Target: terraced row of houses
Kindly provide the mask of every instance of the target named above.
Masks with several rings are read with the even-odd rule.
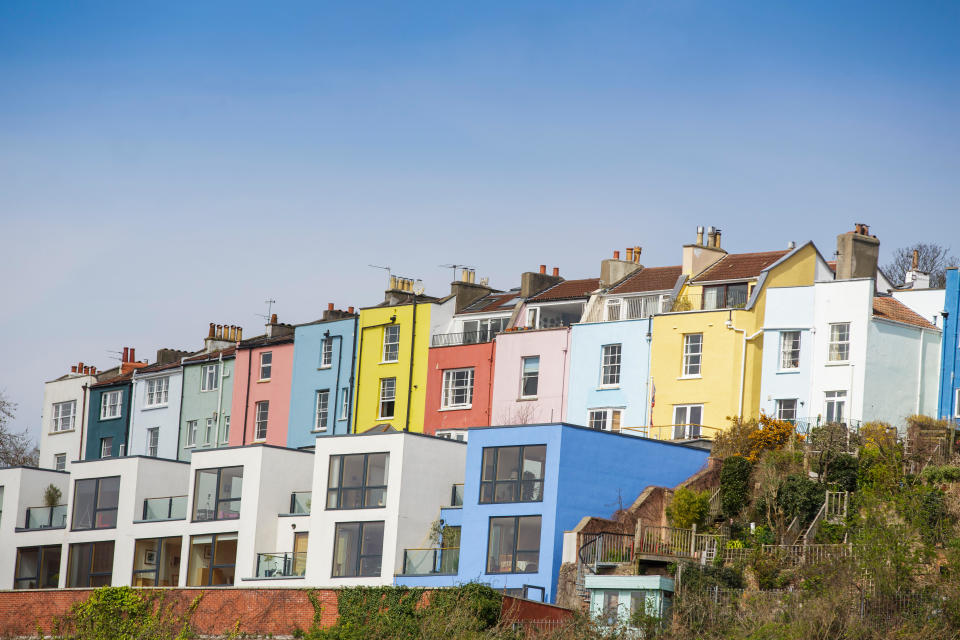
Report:
[[[946,288],[929,288],[929,276],[914,269],[895,287],[878,268],[879,241],[860,225],[840,236],[829,261],[813,243],[756,253],[727,254],[719,230],[698,228],[695,241],[682,247],[680,265],[645,267],[638,246],[601,261],[599,277],[567,280],[545,266],[522,274],[518,288],[496,290],[464,269],[446,297],[426,296],[414,280],[392,276],[382,303],[367,308],[326,309],[319,320],[290,326],[271,316],[262,335],[245,339],[239,326],[210,324],[200,350],[161,349],[153,363],[138,360],[134,349],[125,347],[119,366],[104,372],[82,362],[46,385],[39,468],[0,469],[0,588],[80,587],[104,584],[220,586],[389,584],[448,585],[477,578],[511,592],[554,602],[565,533],[586,516],[606,517],[619,499],[631,500],[650,485],[674,486],[704,467],[712,437],[734,418],[755,418],[762,412],[803,425],[883,420],[899,425],[913,413],[952,418],[958,416],[958,271],[948,270]],[[48,505],[51,485],[62,497]]]

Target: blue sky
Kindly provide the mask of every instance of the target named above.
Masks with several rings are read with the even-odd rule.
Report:
[[[835,235],[865,221],[880,238],[884,255],[912,241],[937,241],[960,250],[957,204],[960,193],[960,4],[953,2],[552,2],[177,3],[5,2],[0,5],[0,342],[0,389],[20,405],[15,428],[38,430],[43,384],[79,360],[107,368],[111,352],[128,345],[150,359],[157,347],[198,349],[209,322],[239,324],[256,336],[268,296],[283,322],[315,320],[327,304],[366,306],[380,301],[385,277],[366,264],[389,264],[397,273],[424,279],[429,293],[447,292],[450,272],[437,265],[466,262],[501,288],[517,285],[520,273],[546,262],[568,277],[593,277],[614,248],[641,244],[646,265],[678,264],[681,244],[692,240],[697,224],[720,226],[730,251],[768,250],[811,239],[831,254]]]

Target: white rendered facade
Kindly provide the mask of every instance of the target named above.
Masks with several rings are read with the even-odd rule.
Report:
[[[177,459],[183,374],[181,365],[161,367],[159,371],[149,371],[155,367],[148,367],[146,372],[136,372],[133,377],[130,433],[128,451],[128,455],[140,455],[170,459]]]
[[[13,589],[18,547],[62,545],[66,533],[61,522],[52,523],[57,527],[47,527],[42,529],[26,530],[27,508],[43,507],[46,487],[52,484],[61,490],[62,497],[61,502],[66,503],[70,474],[44,469],[16,467],[0,470],[0,545],[0,589]],[[61,558],[65,557],[66,549],[62,549]]]
[[[39,447],[39,467],[47,469],[57,469],[58,458],[66,471],[72,462],[83,458],[82,445],[82,435],[86,421],[88,393],[87,387],[98,379],[92,375],[70,373],[45,384],[41,423]]]

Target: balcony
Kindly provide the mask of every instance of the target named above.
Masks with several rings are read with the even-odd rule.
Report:
[[[187,496],[171,496],[173,497],[149,498],[144,500],[142,521],[182,520],[186,519],[187,505]]]
[[[669,310],[673,312],[709,310],[742,309],[746,307],[749,297],[746,291],[728,290],[725,294],[721,293],[716,295],[686,294],[678,296],[673,302]]]
[[[308,515],[311,513],[312,495],[312,491],[291,492],[290,507],[289,515]]]
[[[452,485],[450,506],[456,508],[463,506],[464,486],[463,483],[456,483]]]
[[[257,553],[256,578],[262,578],[304,577],[305,572],[307,552],[275,552],[273,553]]]
[[[433,335],[431,341],[431,347],[457,346],[462,345],[479,344],[492,341],[499,332],[488,329],[484,330]]]
[[[25,525],[23,530],[52,529],[66,528],[67,510],[67,505],[58,505],[51,507],[32,507],[26,509]]]
[[[459,547],[455,548],[404,549],[402,575],[411,576],[444,575],[457,575],[459,563]]]

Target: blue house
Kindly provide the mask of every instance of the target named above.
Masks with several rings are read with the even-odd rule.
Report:
[[[322,320],[295,327],[294,351],[287,444],[291,448],[313,447],[317,435],[345,434],[349,432],[353,401],[355,350],[358,317],[350,311],[342,311],[328,308]]]
[[[132,386],[130,372],[91,385],[89,392],[89,401],[84,460],[92,460],[125,455],[129,444],[130,407]]]
[[[622,500],[628,504],[649,485],[675,486],[702,468],[707,462],[708,452],[683,445],[618,434],[561,423],[553,424],[470,428],[461,508],[443,508],[440,515],[446,528],[459,528],[459,548],[443,550],[427,575],[397,575],[396,584],[439,588],[477,580],[509,592],[554,602],[561,563],[563,535],[586,516],[608,517]],[[447,540],[456,540],[456,535],[444,535]]]
[[[939,403],[938,415],[943,419],[952,419],[956,422],[960,417],[960,369],[960,333],[957,328],[960,324],[960,271],[956,268],[951,268],[946,271],[944,322],[943,327]]]

